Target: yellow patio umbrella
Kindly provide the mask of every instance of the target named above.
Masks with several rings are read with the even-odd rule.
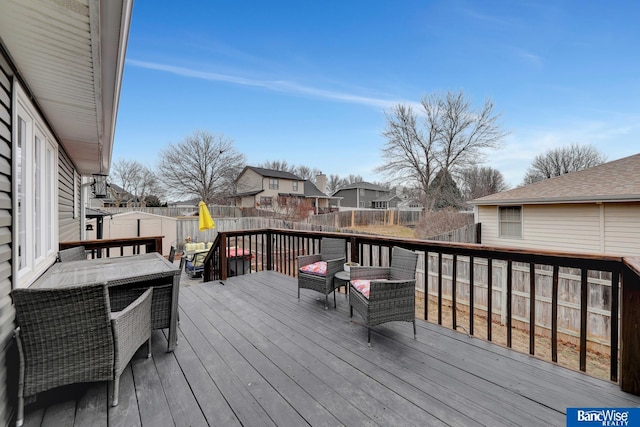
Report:
[[[211,216],[207,206],[204,201],[199,201],[199,231],[203,231],[207,229],[215,228],[215,224]]]

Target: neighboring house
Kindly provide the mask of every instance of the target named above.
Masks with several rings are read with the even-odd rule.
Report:
[[[340,198],[329,197],[326,193],[326,177],[323,173],[316,176],[316,181],[317,185],[307,180],[304,184],[304,197],[310,202],[315,214],[327,213],[339,210],[340,202]]]
[[[368,208],[383,209],[396,208],[400,199],[395,195],[395,191],[384,188],[375,184],[364,182],[350,184],[339,189],[332,196],[342,198],[341,207],[362,208]]]
[[[510,246],[519,248],[627,255],[640,255],[640,153],[588,169],[545,180],[522,187],[476,199],[470,202],[475,208],[476,222],[481,223],[482,244],[493,246]]]
[[[372,207],[375,209],[397,209],[401,201],[401,198],[394,194],[387,194],[372,201]]]
[[[419,200],[411,198],[403,198],[398,204],[398,208],[402,210],[424,210],[424,205]]]
[[[144,203],[141,203],[138,198],[128,192],[116,184],[109,183],[108,186],[107,196],[105,198],[91,199],[91,204],[95,207],[144,207]]]
[[[94,174],[108,174],[110,168],[116,119],[132,5],[132,0],[87,1],[30,0],[10,1],[1,0],[0,5],[0,342],[0,378],[0,425],[9,425],[15,406],[17,365],[7,355],[16,353],[11,339],[14,328],[14,310],[8,293],[14,288],[26,287],[55,262],[59,241],[82,240],[85,225],[84,208],[87,202],[90,177]]]
[[[289,208],[305,201],[309,203],[310,207],[317,213],[330,209],[330,200],[334,198],[327,195],[312,183],[290,172],[247,166],[242,171],[236,179],[236,206],[244,208],[252,208],[256,207],[261,209],[277,211]],[[319,175],[317,180],[322,187],[326,188],[326,179],[325,175]]]

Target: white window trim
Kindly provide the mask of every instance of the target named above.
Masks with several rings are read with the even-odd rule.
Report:
[[[524,212],[523,206],[519,205],[508,205],[504,206],[497,206],[497,216],[498,238],[503,239],[507,239],[522,240],[524,232],[523,220]],[[520,208],[520,235],[518,236],[505,234],[502,230],[501,209],[505,209],[510,208]]]
[[[12,179],[13,205],[13,242],[13,275],[16,279],[14,283],[14,287],[27,287],[55,261],[59,242],[58,229],[58,146],[55,140],[18,81],[14,80],[15,95],[13,101],[13,121],[12,149],[15,153],[12,160],[12,166],[15,173]],[[25,261],[22,267],[19,256],[21,219],[18,214],[18,158],[17,154],[19,117],[27,124],[24,152],[26,157],[25,196],[23,209],[25,213]],[[36,207],[35,188],[35,156],[34,151],[36,137],[41,141],[39,154],[40,166],[40,199]],[[35,254],[36,240],[42,249],[40,256]],[[39,209],[40,226],[36,228],[36,208]],[[40,234],[35,236],[38,229]]]

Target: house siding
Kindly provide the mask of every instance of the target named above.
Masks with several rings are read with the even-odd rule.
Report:
[[[74,218],[75,201],[74,200],[74,179],[76,179],[76,188],[80,189],[80,176],[73,173],[75,169],[66,151],[59,145],[58,158],[58,210],[59,242],[80,240],[81,236],[80,223],[80,216]]]
[[[237,193],[243,193],[252,191],[262,189],[262,179],[263,177],[251,169],[247,169],[238,179],[236,185],[236,189]],[[268,187],[268,181],[267,183],[267,189]]]
[[[373,208],[373,201],[390,195],[390,191],[375,190],[369,189],[365,189],[363,195],[358,196],[359,188],[351,188],[347,189],[339,190],[334,194],[334,197],[343,197],[341,204],[342,207],[364,208]],[[360,206],[357,202],[364,203],[364,206]],[[392,207],[397,207],[397,200]]]
[[[609,254],[615,254],[636,256],[640,256],[640,203],[620,203],[616,204],[605,204],[603,209],[604,211],[604,251]]]
[[[584,252],[600,252],[599,235],[599,214],[595,204],[590,208],[579,205],[540,205],[536,206],[526,205],[522,207],[522,229],[523,235],[521,239],[499,237],[498,206],[480,206],[478,219],[482,226],[482,244],[493,246],[505,246],[539,250],[556,250],[563,251],[570,250]]]
[[[640,204],[629,203],[609,204],[593,204],[523,205],[523,239],[508,239],[498,237],[498,207],[494,205],[488,206],[478,206],[478,220],[482,225],[482,244],[493,246],[505,246],[539,250],[572,251],[587,253],[605,253],[613,255],[640,255]]]
[[[15,354],[15,348],[12,338],[14,327],[15,312],[9,296],[12,286],[11,277],[12,253],[11,249],[12,237],[12,194],[11,190],[12,182],[11,174],[12,156],[12,92],[13,88],[12,79],[12,72],[2,49],[0,49],[0,359],[0,424],[5,425],[9,424],[17,391],[15,381],[17,369]]]

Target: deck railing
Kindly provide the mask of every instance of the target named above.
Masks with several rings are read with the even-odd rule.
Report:
[[[90,258],[96,258],[131,255],[143,253],[158,252],[162,254],[162,240],[164,236],[153,236],[149,237],[138,237],[111,239],[104,239],[60,242],[59,249],[61,250],[79,246],[84,246],[86,250],[90,252]]]
[[[322,237],[344,238],[348,259],[366,265],[389,265],[392,246],[398,246],[421,253],[416,284],[416,311],[418,317],[458,330],[463,330],[472,336],[494,342],[589,373],[593,365],[606,364],[604,377],[619,383],[624,391],[640,395],[640,263],[638,259],[603,255],[539,251],[355,234],[314,232],[274,229],[220,232],[205,260],[204,281],[225,280],[231,272],[273,270],[293,277],[297,277],[297,256],[318,252]],[[253,258],[227,257],[229,247],[252,252]],[[576,361],[565,362],[565,353],[574,351]],[[597,308],[596,295],[605,302]]]

